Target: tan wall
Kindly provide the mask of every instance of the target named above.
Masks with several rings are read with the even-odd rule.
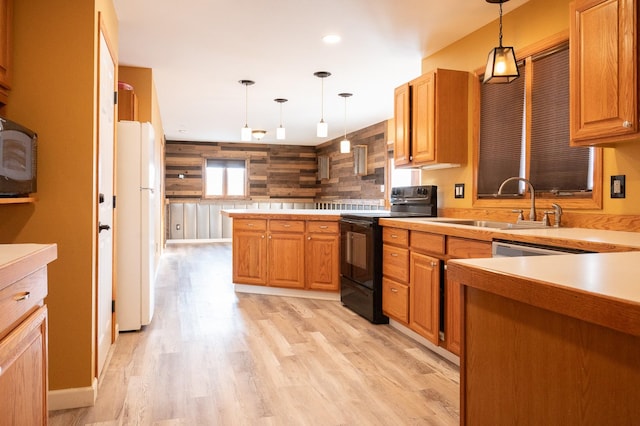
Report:
[[[38,158],[38,185],[37,200],[34,204],[0,206],[0,243],[30,242],[58,244],[58,259],[49,266],[49,385],[51,390],[91,386],[94,375],[93,342],[94,277],[96,222],[96,98],[98,23],[98,11],[103,10],[109,39],[117,52],[118,31],[116,17],[111,0],[72,2],[53,2],[46,0],[14,1],[14,82],[6,112],[8,117],[37,131],[39,137]]]
[[[603,210],[598,213],[633,215],[640,214],[640,143],[628,143],[614,149],[604,148],[603,199]],[[529,46],[543,39],[564,31],[569,31],[569,0],[532,0],[519,8],[503,16],[503,45],[512,45],[517,49]],[[488,51],[498,43],[498,20],[472,33],[450,46],[423,59],[422,70],[426,72],[437,67],[475,71],[482,70],[486,63]],[[441,192],[440,198],[443,208],[472,208],[471,190],[473,179],[473,167],[470,163],[465,167],[446,170],[423,171],[423,183],[438,185]],[[625,199],[610,199],[609,194],[610,175],[626,174],[627,193]],[[466,195],[464,199],[454,199],[453,194],[455,183],[465,183]],[[469,157],[471,160],[474,147],[469,143]]]

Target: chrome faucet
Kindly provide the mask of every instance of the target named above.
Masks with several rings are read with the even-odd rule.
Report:
[[[503,188],[508,182],[516,180],[521,181],[527,184],[529,191],[531,195],[531,207],[529,215],[529,221],[536,221],[535,197],[535,191],[533,186],[529,180],[521,177],[516,176],[514,177],[510,177],[503,181],[498,190],[497,195],[501,195]]]

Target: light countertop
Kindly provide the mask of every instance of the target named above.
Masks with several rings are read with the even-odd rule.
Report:
[[[539,307],[618,330],[636,336],[640,336],[640,258],[640,252],[625,252],[621,253],[606,253],[479,259],[450,260],[447,265],[447,277],[467,286],[496,294]]]
[[[616,231],[581,228],[557,228],[551,227],[539,229],[512,229],[508,230],[478,227],[442,222],[450,218],[384,218],[379,221],[384,226],[391,226],[420,231],[433,232],[462,237],[488,241],[499,239],[566,247],[598,252],[614,252],[636,250],[640,250],[640,232]]]
[[[14,282],[25,277],[34,271],[44,266],[57,258],[57,244],[0,244],[0,290]]]

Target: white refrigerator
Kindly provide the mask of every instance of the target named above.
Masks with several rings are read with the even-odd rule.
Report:
[[[130,121],[118,121],[116,168],[115,230],[116,244],[116,312],[119,331],[140,330],[142,326],[150,324],[154,310],[154,292],[156,265],[156,226],[161,222],[156,206],[156,199],[159,195],[155,165],[155,140],[152,124]]]

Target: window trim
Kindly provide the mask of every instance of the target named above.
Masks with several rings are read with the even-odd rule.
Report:
[[[203,156],[202,169],[202,199],[213,200],[246,200],[250,199],[249,188],[249,170],[250,162],[248,158],[227,158],[211,156]],[[245,172],[244,192],[244,196],[232,196],[224,195],[220,196],[216,195],[207,195],[207,163],[209,160],[232,161],[243,161],[245,164],[244,168]]]
[[[530,207],[530,195],[527,191],[522,198],[495,199],[485,198],[478,198],[478,172],[480,148],[480,97],[481,85],[480,78],[485,70],[483,66],[474,72],[478,77],[474,82],[472,87],[474,99],[473,120],[473,152],[472,156],[473,172],[473,182],[472,207],[477,208],[517,208],[525,209]],[[594,148],[593,189],[590,197],[559,196],[547,197],[545,193],[536,193],[536,207],[543,209],[550,208],[552,203],[558,203],[565,209],[588,210],[601,210],[603,201],[603,148]],[[532,63],[531,58],[569,41],[568,29],[538,42],[516,52],[518,61],[525,60],[526,71],[527,75],[534,75],[531,69]],[[527,100],[526,109],[526,131],[527,147],[526,154],[527,162],[526,167],[528,176],[529,170],[530,153],[531,103]],[[531,78],[526,83],[526,91],[530,94],[531,84]]]

